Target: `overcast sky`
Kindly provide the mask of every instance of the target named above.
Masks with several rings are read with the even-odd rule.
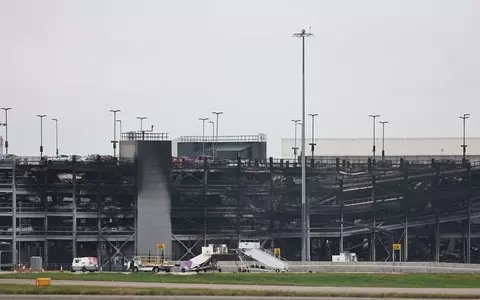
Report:
[[[387,137],[461,136],[462,126],[458,116],[466,111],[472,114],[467,129],[469,136],[480,135],[480,1],[403,0],[299,1],[264,0],[230,1],[135,1],[63,0],[53,1],[0,0],[0,105],[13,107],[9,114],[9,132],[10,152],[20,155],[37,155],[40,142],[40,120],[34,115],[43,113],[60,119],[60,153],[112,153],[113,116],[108,109],[119,109],[124,131],[140,127],[136,116],[146,115],[145,126],[155,125],[156,131],[170,133],[174,136],[202,134],[201,117],[213,117],[212,110],[222,110],[226,114],[220,118],[220,135],[267,133],[270,155],[280,156],[280,138],[294,135],[291,118],[299,118],[301,113],[301,41],[292,37],[292,33],[311,27],[315,37],[307,40],[307,77],[306,84],[307,112],[319,113],[315,134],[320,137],[371,137],[372,124],[368,114],[377,113],[388,119]],[[54,153],[54,122],[44,118],[44,145],[47,156]],[[310,136],[310,122],[306,130]]]

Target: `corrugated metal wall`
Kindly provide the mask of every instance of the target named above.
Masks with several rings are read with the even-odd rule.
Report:
[[[427,156],[448,155],[461,155],[462,151],[461,144],[463,143],[462,138],[385,138],[385,149],[386,155],[391,156],[423,155]],[[316,145],[315,152],[315,156],[369,156],[372,152],[373,138],[324,138],[315,140]],[[282,147],[282,158],[293,158],[294,138],[283,138],[281,143]],[[467,150],[467,155],[480,155],[480,137],[468,137],[466,144],[468,145]],[[376,149],[377,155],[381,155],[382,145],[382,141],[380,137],[376,141]],[[306,142],[306,154],[310,155],[311,153],[309,144],[311,141],[309,138]],[[297,147],[300,147],[300,139],[297,139]]]

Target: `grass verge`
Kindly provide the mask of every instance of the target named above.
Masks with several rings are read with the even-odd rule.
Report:
[[[223,290],[197,289],[179,289],[157,288],[122,288],[106,289],[102,287],[76,286],[54,286],[46,288],[37,288],[33,286],[17,285],[0,285],[0,294],[13,295],[35,295],[39,294],[54,295],[111,295],[166,296],[253,296],[276,297],[337,297],[392,298],[404,298],[457,299],[480,299],[480,295],[464,295],[442,294],[426,294],[404,293],[333,293],[311,292],[294,292],[270,291]]]
[[[330,286],[367,287],[391,287],[414,288],[480,288],[480,274],[369,274],[347,273],[226,273],[210,273],[185,276],[170,274],[155,275],[151,273],[124,274],[120,273],[92,273],[82,274],[65,272],[65,273],[46,272],[41,274],[28,273],[0,274],[0,278],[23,279],[34,279],[38,277],[48,277],[54,280],[82,280],[105,281],[138,282],[188,283],[207,284],[236,284],[259,285],[286,285],[309,286]]]

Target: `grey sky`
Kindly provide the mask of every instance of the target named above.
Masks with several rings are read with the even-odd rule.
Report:
[[[468,120],[469,134],[478,136],[480,125],[480,1],[451,0],[353,1],[266,1],[99,1],[95,0],[61,1],[0,0],[0,104],[13,107],[9,115],[10,151],[20,155],[38,155],[40,120],[34,116],[40,113],[59,118],[61,153],[111,153],[112,116],[107,109],[119,108],[124,130],[138,128],[137,115],[149,116],[144,125],[154,124],[156,131],[169,132],[174,136],[201,134],[201,124],[197,117],[212,117],[211,110],[224,110],[220,123],[220,134],[255,134],[262,131],[268,135],[269,155],[280,156],[280,137],[293,135],[292,118],[301,117],[301,41],[291,37],[294,32],[311,26],[316,37],[307,41],[307,112],[318,112],[316,132],[320,137],[363,137],[371,135],[371,119],[366,116],[370,113],[381,114],[390,121],[386,134],[397,137],[456,136],[461,134],[460,113],[470,112],[473,118]],[[46,154],[54,154],[54,123],[48,119],[44,124],[44,142]]]

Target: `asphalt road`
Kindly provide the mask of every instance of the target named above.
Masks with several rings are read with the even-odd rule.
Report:
[[[1,300],[5,299],[6,300],[12,299],[13,300],[51,300],[49,299],[58,300],[123,300],[213,300],[211,299],[218,300],[278,300],[278,297],[245,297],[237,296],[239,297],[232,296],[228,297],[220,296],[222,297],[202,296],[93,296],[89,295],[81,296],[57,295],[0,295]],[[356,300],[359,298],[344,298],[336,297],[332,298],[316,297],[281,297],[281,300],[310,300],[314,299],[321,300]],[[381,298],[360,298],[363,300],[377,300]],[[405,300],[405,298],[401,299],[389,298],[391,300]],[[435,299],[429,298],[428,300],[437,300]]]
[[[425,295],[431,294],[462,295],[471,295],[480,296],[480,288],[402,288],[368,287],[323,287],[301,286],[283,286],[261,285],[243,285],[221,284],[196,284],[174,283],[131,282],[93,281],[63,280],[52,280],[52,285],[59,286],[89,286],[112,287],[157,288],[189,289],[242,290],[302,292],[337,293],[360,293],[371,294],[394,293]],[[33,285],[35,281],[30,279],[0,279],[0,284],[14,284]]]

